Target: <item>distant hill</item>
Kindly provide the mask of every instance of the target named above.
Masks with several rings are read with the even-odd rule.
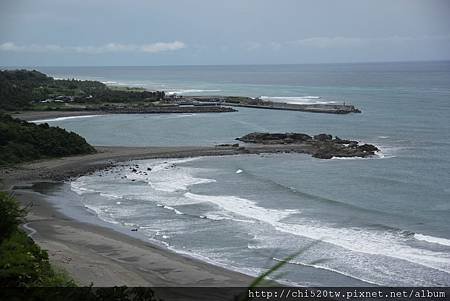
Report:
[[[87,103],[91,104],[109,102],[137,102],[135,101],[149,102],[156,101],[164,98],[164,92],[159,91],[131,90],[112,89],[100,82],[96,81],[68,79],[64,80],[57,80],[42,73],[35,70],[31,71],[25,70],[5,70],[0,72],[0,110],[8,111],[33,109],[33,103],[37,103],[50,99],[62,99],[77,103]]]
[[[0,114],[0,165],[5,165],[46,158],[93,153],[97,151],[83,138],[75,133],[67,131],[58,127],[51,127],[46,123],[38,125],[17,119],[5,114]]]

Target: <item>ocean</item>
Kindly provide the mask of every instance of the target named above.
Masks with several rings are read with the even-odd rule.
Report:
[[[99,171],[60,186],[49,192],[49,199],[57,200],[62,198],[81,203],[84,208],[104,223],[128,234],[132,228],[138,228],[140,237],[175,251],[234,270],[253,275],[258,274],[287,256],[302,251],[283,268],[280,281],[297,285],[330,286],[386,285],[397,286],[450,286],[450,62],[418,62],[413,63],[325,64],[321,65],[115,67],[43,67],[37,69],[57,78],[92,79],[115,85],[139,86],[184,95],[240,95],[300,103],[350,103],[361,109],[361,114],[338,115],[239,108],[239,112],[215,114],[108,115],[46,120],[49,124],[77,132],[95,145],[148,146],[186,145],[209,145],[234,142],[235,138],[254,131],[279,132],[327,133],[376,145],[382,150],[376,157],[364,159],[342,159],[320,160],[301,154],[249,155],[148,160],[125,162],[108,171]],[[131,165],[140,172],[132,172]]]

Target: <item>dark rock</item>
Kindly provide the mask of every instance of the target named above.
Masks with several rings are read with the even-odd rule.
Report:
[[[314,157],[322,159],[330,159],[334,157],[367,157],[375,154],[378,148],[369,144],[359,145],[359,141],[345,140],[338,137],[333,138],[333,136],[328,134],[320,134],[312,137],[308,135],[300,133],[263,133],[255,132],[236,139],[248,143],[277,145],[296,144],[303,147],[295,150],[296,151],[312,154]],[[279,149],[274,152],[290,151],[294,151],[293,149]],[[242,147],[236,148],[241,152],[247,151],[248,153],[249,150]]]
[[[327,141],[332,140],[332,135],[326,134],[322,134],[324,133],[320,134],[314,136],[314,140],[321,141]]]
[[[373,153],[377,151],[379,151],[379,150],[376,146],[368,144],[364,144],[360,146],[359,145],[358,149],[365,152],[369,152]]]
[[[334,140],[333,141],[334,143],[341,144],[348,144],[352,142],[351,140],[342,139],[336,136]]]
[[[305,134],[299,133],[263,133],[255,132],[236,139],[248,143],[272,144],[283,144],[300,143],[311,140],[311,136]]]
[[[356,141],[351,141],[348,145],[348,147],[353,148],[359,147],[358,146],[358,142]]]
[[[239,144],[237,143],[233,144],[221,144],[215,145],[218,147],[239,147]]]
[[[290,138],[291,138],[296,141],[308,141],[312,139],[312,137],[306,134],[300,133],[290,133],[286,135]]]
[[[291,144],[295,142],[295,140],[289,137],[282,139],[282,143],[287,144]]]
[[[333,158],[333,155],[325,151],[321,151],[314,153],[312,156],[316,158],[323,159],[329,159]]]

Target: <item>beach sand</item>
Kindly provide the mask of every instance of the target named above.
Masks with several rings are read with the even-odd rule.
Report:
[[[23,120],[30,121],[48,119],[63,117],[85,116],[88,115],[103,115],[107,113],[100,111],[19,111],[10,115],[15,118],[19,118]]]
[[[68,218],[62,214],[40,194],[23,189],[14,192],[15,196],[25,204],[33,203],[25,228],[40,246],[48,251],[51,260],[55,265],[64,269],[74,278],[79,285],[110,286],[185,286],[189,287],[220,286],[246,286],[252,281],[251,277],[208,264],[188,257],[180,255],[152,244],[100,226],[84,223]]]

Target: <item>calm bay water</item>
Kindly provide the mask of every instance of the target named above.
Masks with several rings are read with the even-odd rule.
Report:
[[[378,145],[383,150],[375,159],[321,160],[298,154],[256,155],[165,160],[148,160],[138,162],[140,174],[132,173],[127,163],[110,171],[82,177],[59,191],[60,196],[75,192],[83,204],[102,219],[124,228],[137,228],[146,237],[170,248],[233,269],[255,274],[282,258],[318,241],[285,267],[283,279],[299,284],[320,285],[363,285],[367,283],[385,285],[450,285],[450,122],[450,62],[445,62],[374,64],[253,66],[38,68],[52,76],[100,80],[108,83],[141,86],[189,95],[211,94],[261,96],[293,102],[348,102],[362,109],[363,114],[333,115],[297,112],[241,109],[235,113],[213,114],[115,115],[48,121],[52,125],[58,125],[81,134],[94,145],[154,146],[159,145],[208,145],[231,142],[237,137],[253,131],[327,133]]]

